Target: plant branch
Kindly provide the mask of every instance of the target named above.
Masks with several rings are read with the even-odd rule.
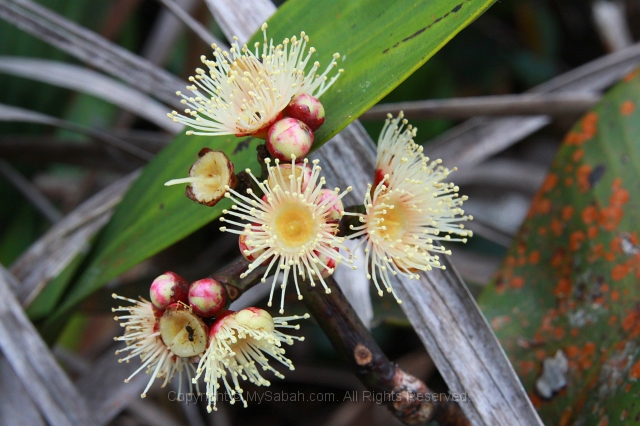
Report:
[[[420,380],[403,371],[386,357],[357,315],[332,277],[327,277],[325,281],[331,291],[328,295],[320,289],[311,287],[310,282],[305,282],[300,285],[303,300],[343,360],[348,363],[359,379],[370,391],[384,395],[384,402],[397,419],[406,424],[421,424],[429,421],[436,420],[443,424],[458,425],[466,425],[470,424],[457,403],[432,401],[433,392]]]
[[[478,116],[548,115],[582,114],[597,103],[601,95],[589,93],[550,93],[548,94],[533,94],[511,95],[425,100],[376,105],[363,114],[359,119],[366,120],[385,119],[388,113],[395,115],[402,109],[406,118],[411,119],[440,118],[466,118]]]

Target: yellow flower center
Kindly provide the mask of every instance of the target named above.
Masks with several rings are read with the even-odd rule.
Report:
[[[284,204],[278,207],[278,211],[274,218],[273,225],[274,232],[281,247],[285,249],[291,249],[296,252],[301,248],[311,243],[314,239],[318,231],[318,224],[316,218],[315,220],[309,207],[301,203],[295,203],[294,202]]]
[[[385,200],[385,205],[389,205],[394,207],[385,207],[386,213],[379,216],[383,220],[379,226],[385,227],[379,231],[382,238],[386,238],[395,241],[402,239],[409,227],[409,221],[405,210],[400,200],[391,198],[390,200]]]

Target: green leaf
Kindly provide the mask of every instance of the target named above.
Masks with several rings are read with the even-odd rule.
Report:
[[[340,52],[339,67],[346,71],[322,98],[326,113],[326,122],[316,134],[316,149],[398,85],[456,34],[489,7],[495,0],[444,0],[411,4],[403,2],[382,2],[370,0],[337,1],[299,0],[286,2],[269,21],[268,36],[277,41],[306,30],[317,52],[313,58],[326,66],[334,52]],[[88,268],[80,275],[79,280],[58,311],[58,316],[105,283],[136,264],[198,229],[220,215],[224,203],[213,208],[198,205],[184,197],[184,189],[178,187],[166,188],[161,185],[169,179],[185,176],[199,149],[205,147],[233,152],[247,143],[234,137],[186,137],[180,136],[151,163],[128,193],[99,241]],[[256,141],[251,141],[250,145],[231,157],[238,171],[249,167],[256,171],[255,150]],[[258,33],[256,41],[263,37]]]
[[[607,424],[625,424],[638,416],[640,409],[636,402],[640,387],[640,294],[637,289],[640,276],[640,198],[640,131],[640,82],[637,71],[611,90],[594,110],[585,115],[566,136],[544,184],[535,198],[526,221],[514,242],[494,283],[486,289],[479,300],[480,306],[489,320],[540,414],[545,424]],[[554,356],[561,349],[569,361],[568,386],[547,400],[539,397],[534,384],[541,373],[543,359]]]

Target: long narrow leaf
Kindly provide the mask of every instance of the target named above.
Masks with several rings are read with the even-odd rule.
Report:
[[[115,80],[90,69],[51,60],[0,56],[0,73],[4,73],[40,81],[95,96],[120,107],[145,119],[172,133],[178,133],[183,127],[167,119],[168,107],[156,101],[134,88],[123,85]]]

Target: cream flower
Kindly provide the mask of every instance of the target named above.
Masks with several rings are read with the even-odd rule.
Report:
[[[142,364],[135,372],[125,380],[126,384],[133,377],[144,369],[152,376],[140,397],[144,398],[155,378],[165,378],[162,387],[167,385],[178,372],[181,392],[182,374],[186,372],[190,385],[190,392],[194,392],[191,383],[192,374],[196,372],[195,367],[189,363],[189,357],[177,356],[162,340],[160,323],[155,314],[151,303],[143,299],[138,301],[113,294],[112,297],[132,303],[132,306],[112,308],[112,312],[127,312],[128,314],[115,317],[116,321],[122,321],[120,325],[126,329],[123,336],[117,337],[113,340],[125,342],[126,347],[115,352],[117,354],[129,351],[129,355],[117,361],[127,363],[132,359],[139,356]],[[184,343],[179,338],[172,341],[174,350],[180,349],[184,351]],[[164,321],[170,326],[183,322],[183,317],[179,314],[179,320]],[[198,339],[206,338],[206,331],[204,335],[191,335],[189,344]],[[190,325],[190,330],[202,331],[195,322]],[[186,350],[188,355],[193,355],[194,344]],[[175,338],[175,333],[168,331]],[[165,331],[165,335],[169,334]]]
[[[292,345],[295,340],[303,341],[304,337],[291,336],[283,333],[275,328],[288,328],[299,329],[299,325],[290,325],[289,321],[306,318],[310,315],[272,318],[266,311],[256,308],[247,308],[220,318],[212,325],[209,337],[209,344],[197,367],[197,376],[193,379],[194,383],[204,373],[208,403],[207,411],[217,410],[216,404],[221,379],[233,405],[236,398],[242,401],[243,405],[247,406],[239,380],[246,380],[260,386],[269,386],[270,382],[263,377],[260,370],[270,371],[278,378],[285,377],[271,366],[265,353],[289,369],[294,370],[292,362],[284,356],[285,350],[281,346],[282,342]]]
[[[442,160],[431,161],[422,154],[422,147],[413,142],[416,131],[401,114],[394,120],[390,114],[379,138],[377,150],[377,166],[374,185],[370,185],[364,200],[366,214],[344,213],[359,216],[363,225],[350,228],[355,231],[349,238],[364,236],[366,262],[369,266],[368,277],[373,280],[379,294],[383,294],[379,281],[401,303],[392,288],[388,274],[400,274],[412,279],[418,279],[418,272],[445,267],[440,264],[438,254],[452,253],[439,245],[434,245],[434,241],[466,241],[466,237],[473,234],[460,223],[473,218],[465,215],[461,207],[467,196],[458,197],[458,186],[443,181],[450,175],[450,170],[440,165]],[[451,237],[456,235],[464,238]]]
[[[250,170],[246,170],[264,195],[261,199],[251,189],[247,189],[248,197],[229,188],[225,196],[233,200],[235,205],[222,213],[242,219],[243,224],[222,216],[221,221],[240,227],[240,229],[219,228],[223,231],[239,234],[246,249],[242,253],[247,258],[252,259],[251,255],[255,254],[255,259],[248,267],[249,271],[266,262],[268,267],[262,279],[263,283],[274,265],[276,269],[268,306],[272,305],[273,295],[277,279],[282,271],[281,298],[280,313],[284,312],[284,292],[292,274],[299,300],[303,298],[298,287],[298,277],[309,279],[313,287],[316,279],[320,281],[328,294],[330,291],[322,276],[322,272],[331,274],[334,268],[329,266],[330,261],[340,263],[343,259],[336,248],[343,248],[344,238],[336,237],[337,221],[333,218],[336,206],[341,198],[353,188],[350,187],[340,194],[338,189],[334,189],[335,197],[327,197],[321,188],[326,181],[320,175],[321,168],[317,165],[318,161],[314,160],[310,176],[306,182],[303,178],[306,173],[300,173],[299,169],[307,165],[308,160],[304,159],[304,165],[296,165],[293,159],[290,167],[280,166],[279,161],[275,159],[275,166],[270,166],[270,160],[266,159],[269,178],[263,182],[259,182]],[[240,278],[246,277],[247,273],[243,273]]]
[[[257,135],[264,133],[269,126],[273,124],[294,96],[305,93],[318,98],[335,82],[342,70],[338,70],[329,80],[329,72],[338,65],[333,59],[323,73],[318,74],[319,62],[315,62],[306,74],[305,69],[315,48],[306,48],[309,38],[302,32],[299,39],[294,36],[290,39],[285,39],[282,44],[274,46],[273,40],[267,41],[265,22],[262,27],[264,40],[260,54],[260,43],[255,43],[254,53],[245,45],[240,47],[236,36],[229,52],[223,51],[214,44],[214,60],[209,60],[203,55],[200,60],[209,70],[196,69],[196,75],[189,78],[192,85],[186,88],[194,94],[189,96],[180,92],[176,93],[183,98],[182,102],[186,107],[184,116],[174,111],[168,115],[173,120],[195,129],[187,131],[187,134],[205,135],[224,135],[233,134],[239,136],[252,134]],[[335,53],[334,59],[339,58],[339,54]]]

